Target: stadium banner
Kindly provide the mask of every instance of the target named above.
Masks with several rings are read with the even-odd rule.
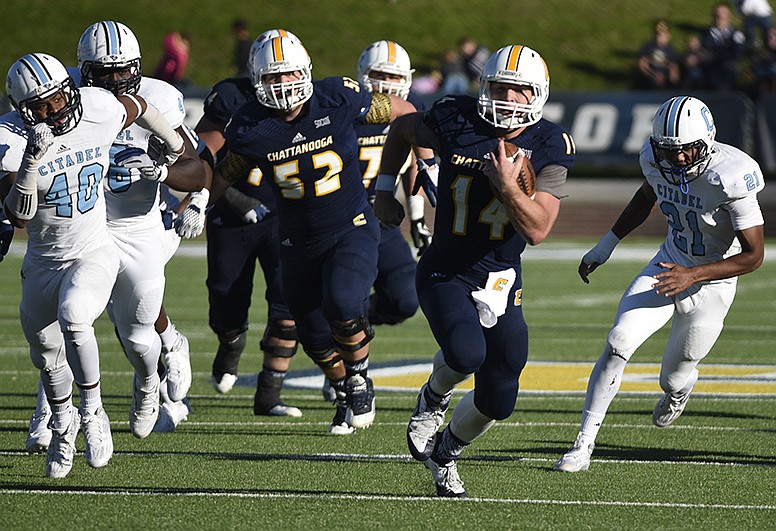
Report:
[[[568,129],[575,141],[578,159],[574,171],[602,175],[609,173],[640,175],[638,153],[651,131],[652,117],[660,104],[678,93],[657,91],[611,92],[582,92],[559,91],[551,93],[543,115],[548,119],[559,123]],[[698,92],[689,94],[701,99],[709,105],[716,122],[718,140],[738,147],[756,158],[766,174],[776,174],[776,95],[766,95],[755,104],[742,92]],[[208,91],[200,88],[192,88],[184,91],[187,114],[185,124],[193,128],[202,116],[203,103]],[[427,95],[422,97],[427,106],[437,99],[438,95]],[[11,108],[6,102],[0,102],[0,107]]]

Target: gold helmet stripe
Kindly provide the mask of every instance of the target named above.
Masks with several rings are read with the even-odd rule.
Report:
[[[391,63],[395,63],[396,61],[396,46],[395,42],[391,41],[387,41],[388,47],[388,62]]]
[[[517,69],[517,63],[518,65],[520,55],[524,47],[520,45],[516,45],[511,47],[510,53],[507,62],[507,70],[514,71]]]
[[[280,37],[276,37],[272,39],[273,53],[275,62],[283,61],[283,50],[281,45],[282,41]]]

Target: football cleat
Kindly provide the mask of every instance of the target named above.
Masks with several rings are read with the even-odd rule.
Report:
[[[52,436],[51,430],[49,429],[48,424],[51,418],[51,411],[41,386],[39,393],[36,408],[31,417],[26,442],[26,448],[28,453],[33,454],[45,453],[50,443]]]
[[[178,331],[178,338],[169,350],[163,349],[162,352],[167,372],[167,388],[168,394],[171,400],[176,402],[182,400],[187,394],[192,382],[192,373],[190,359],[188,339]]]
[[[436,408],[429,406],[427,399],[428,384],[424,384],[418,396],[416,407],[407,428],[407,442],[412,457],[417,460],[422,461],[429,459],[434,449],[438,431],[444,422],[445,414],[450,401],[443,401],[444,405]]]
[[[336,392],[332,386],[328,378],[324,377],[324,382],[321,391],[324,400],[330,403],[334,403],[337,397]]]
[[[76,452],[76,448],[75,443],[79,428],[80,422],[80,416],[77,410],[71,406],[66,414],[70,417],[66,422],[64,429],[57,429],[52,426],[54,420],[53,416],[49,427],[52,433],[51,441],[48,447],[46,462],[46,476],[54,478],[63,478],[67,476],[72,468],[73,464],[73,458]]]
[[[653,412],[652,419],[654,425],[658,427],[668,427],[682,414],[689,400],[691,391],[680,395],[677,395],[669,393],[665,393],[663,397],[659,400]]]
[[[146,391],[141,389],[140,384],[136,376],[134,379],[132,400],[131,404],[129,420],[130,430],[133,435],[138,438],[145,438],[151,433],[157,421],[159,414],[159,378],[157,373],[152,375],[153,382],[152,388]]]
[[[211,381],[216,391],[221,394],[225,394],[230,392],[234,386],[237,380],[237,375],[235,374],[224,373],[218,377],[214,375],[212,376]]]
[[[344,398],[339,396],[335,404],[336,409],[334,418],[328,429],[328,433],[335,435],[347,435],[351,434],[356,430],[347,421],[348,408]]]
[[[451,460],[444,464],[437,463],[432,457],[424,461],[424,465],[431,471],[435,484],[437,496],[442,497],[463,498],[467,498],[467,494],[464,488],[463,482],[458,474],[457,465],[455,460]]]
[[[190,410],[185,400],[176,402],[164,402],[160,407],[158,419],[153,429],[153,433],[172,433],[180,423],[186,420]]]
[[[81,428],[84,434],[85,440],[85,456],[88,464],[94,468],[100,468],[107,465],[113,454],[114,449],[109,419],[104,409],[100,407],[93,413],[84,413],[81,419]]]
[[[373,384],[370,378],[357,374],[350,377],[346,384],[346,401],[347,405],[346,420],[347,424],[354,428],[367,428],[373,423],[375,416],[375,400]]]
[[[265,416],[278,416],[299,417],[303,416],[302,412],[299,408],[286,404],[282,401],[278,401],[268,408],[261,408],[254,404],[254,415]]]
[[[587,443],[583,440],[579,434],[572,448],[559,459],[552,468],[557,471],[573,473],[588,470],[591,460],[591,456],[595,446],[594,443]]]

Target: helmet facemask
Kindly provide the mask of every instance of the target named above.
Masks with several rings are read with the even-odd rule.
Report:
[[[384,40],[372,43],[363,51],[359,59],[357,72],[359,83],[368,90],[375,93],[383,93],[396,96],[406,100],[412,84],[412,77],[413,71],[409,56],[404,48],[396,42]],[[394,79],[384,79],[389,76]]]
[[[44,123],[49,126],[53,134],[57,136],[65,134],[74,129],[81,119],[83,112],[80,93],[71,77],[69,77],[54,89],[19,102],[11,101],[29,129],[39,123]],[[50,114],[43,120],[39,119],[33,109],[34,104],[45,100],[60,93],[67,103],[57,112]]]
[[[139,89],[142,77],[140,60],[136,59],[127,63],[101,63],[84,62],[81,67],[82,86],[94,86],[102,88],[111,92],[117,96],[124,94],[136,94]],[[128,75],[120,75],[119,79],[115,79],[113,73],[128,70]]]
[[[312,95],[312,77],[309,71],[294,71],[299,73],[300,78],[296,81],[292,81],[272,83],[266,83],[263,75],[261,81],[256,87],[256,91],[257,97],[262,104],[268,107],[285,111],[289,111],[305,103]]]
[[[709,165],[716,130],[713,118],[707,106],[695,97],[679,96],[666,101],[657,111],[653,120],[653,128],[650,141],[656,167],[664,179],[672,185],[679,186],[682,193],[688,193],[689,188],[688,184],[702,175]]]
[[[283,36],[266,39],[254,48],[249,64],[250,76],[255,88],[258,101],[264,106],[283,111],[290,111],[302,105],[310,99],[313,93],[312,66],[308,53],[299,40],[288,36]],[[282,74],[295,74],[297,79],[282,82],[277,80]]]
[[[496,99],[491,96],[491,86],[495,81],[490,80],[481,82],[480,94],[478,102],[478,109],[481,117],[496,127],[511,130],[538,122],[542,115],[543,103],[546,99],[537,94],[542,89],[535,85],[519,85],[531,89],[531,96],[528,103],[524,104]]]

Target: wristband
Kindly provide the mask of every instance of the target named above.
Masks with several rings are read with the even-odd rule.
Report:
[[[389,192],[394,193],[396,189],[397,176],[382,173],[377,176],[376,180],[375,189],[377,191],[385,191]]]

